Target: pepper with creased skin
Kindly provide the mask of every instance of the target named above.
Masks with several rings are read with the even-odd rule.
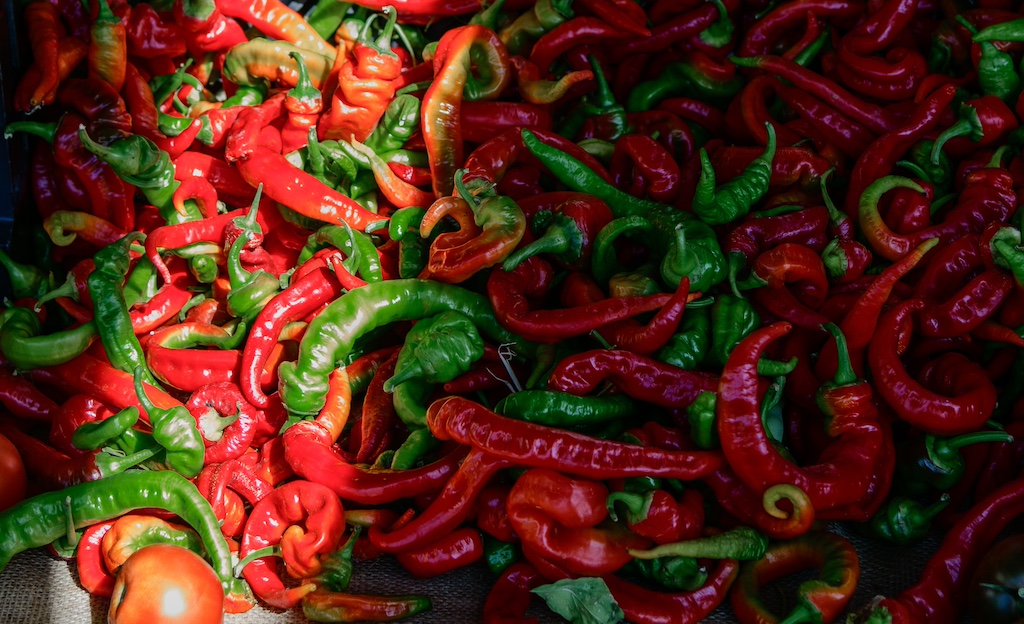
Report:
[[[625,579],[618,575],[608,575],[603,577],[617,603],[630,621],[640,624],[653,624],[667,622],[682,624],[696,624],[703,621],[721,604],[727,599],[729,589],[733,584],[739,570],[739,562],[731,559],[719,559],[708,573],[707,581],[701,587],[688,591],[678,591],[668,592],[655,589]]]
[[[629,548],[642,548],[650,543],[648,539],[629,532],[623,525],[600,523],[609,515],[605,504],[608,494],[607,487],[601,481],[571,476],[547,468],[532,468],[518,477],[510,490],[506,505],[510,522],[519,538],[524,556],[549,580],[580,576],[601,576],[617,571],[631,560]]]
[[[512,270],[529,256],[545,253],[567,266],[578,268],[589,266],[593,242],[598,233],[612,218],[612,214],[606,203],[596,197],[580,193],[568,197],[551,211],[542,211],[533,216],[531,223],[531,229],[541,232],[539,236],[514,251],[503,260],[502,267],[506,270]]]
[[[96,325],[91,322],[86,322],[67,329],[40,335],[42,324],[37,314],[28,308],[18,307],[11,307],[0,312],[0,352],[17,369],[26,370],[65,363],[74,359],[86,351],[98,335]]]
[[[697,489],[687,488],[678,500],[670,493],[663,489],[654,489],[643,492],[634,492],[626,490],[614,492],[609,495],[606,502],[613,520],[617,518],[619,506],[625,507],[625,520],[630,529],[642,536],[651,538],[657,545],[693,539],[700,537],[704,523],[703,495]],[[688,559],[696,555],[683,555]]]
[[[136,368],[135,372],[134,383],[139,403],[146,412],[151,425],[153,438],[165,451],[164,460],[168,467],[189,478],[198,475],[202,469],[205,455],[205,449],[202,436],[198,428],[196,421],[185,407],[180,405],[169,408],[161,408],[150,399],[142,377],[141,368]]]
[[[248,246],[263,239],[263,230],[256,219],[262,188],[258,188],[249,212],[232,220],[230,228],[238,228],[234,239],[226,239],[226,267],[230,284],[230,290],[226,297],[227,306],[229,313],[247,322],[255,318],[266,304],[279,292],[281,284],[279,279],[263,269],[248,271],[241,262],[242,251]]]
[[[630,93],[626,105],[630,112],[646,111],[656,108],[663,100],[679,96],[694,97],[718,106],[726,104],[743,88],[744,81],[736,72],[736,66],[727,60],[714,59],[699,51],[693,51],[686,55],[683,60],[668,64],[657,78],[639,83]]]
[[[1000,443],[1014,442],[1013,436],[1002,430],[979,430],[948,437],[941,437],[929,434],[923,434],[907,441],[900,449],[899,458],[896,467],[894,488],[910,496],[924,496],[937,492],[946,492],[956,485],[964,476],[966,469],[966,464],[960,449],[971,444]]]
[[[719,382],[717,376],[709,373],[685,370],[627,350],[598,349],[583,352],[563,358],[549,374],[548,388],[582,396],[594,391],[603,383],[608,381],[628,396],[664,407],[684,409],[692,403],[701,392],[714,390]]]
[[[730,222],[746,214],[752,205],[761,199],[768,189],[776,145],[774,125],[766,124],[768,142],[764,153],[747,166],[742,176],[716,188],[714,170],[706,151],[701,149],[701,174],[693,200],[692,208],[697,217],[711,225],[719,225]]]
[[[605,396],[582,396],[554,390],[536,389],[525,389],[502,398],[494,407],[496,413],[520,420],[551,426],[570,428],[579,430],[602,423],[613,422],[628,418],[636,411],[637,404],[632,398],[624,394]]]
[[[436,401],[428,408],[427,419],[431,432],[440,440],[452,439],[525,466],[556,469],[564,473],[593,479],[622,478],[634,476],[662,476],[690,480],[708,475],[723,466],[723,458],[719,453],[703,451],[674,451],[600,439],[565,430],[516,420],[498,415],[484,406],[464,397],[450,396]],[[543,440],[549,450],[541,455],[534,447],[536,440]]]
[[[103,80],[119,92],[124,84],[128,53],[125,23],[112,12],[107,0],[95,0],[90,33],[88,60],[89,77]]]
[[[818,568],[819,577],[802,582],[797,589],[797,604],[786,618],[791,621],[813,621],[834,622],[842,613],[852,597],[860,577],[860,562],[853,545],[837,534],[826,532],[811,532],[793,540],[772,544],[763,559],[743,563],[730,596],[734,613],[742,624],[752,624],[756,622],[781,621],[764,603],[760,595],[761,588],[771,582],[799,571]]]
[[[418,321],[406,335],[395,368],[395,374],[383,384],[385,392],[392,392],[398,385],[417,378],[430,383],[443,383],[449,381],[467,370],[469,365],[484,355],[484,344],[475,325],[467,316],[457,311],[449,311]]]
[[[298,605],[302,598],[317,588],[316,584],[308,581],[293,587],[286,586],[270,556],[260,556],[267,547],[280,547],[284,566],[288,574],[293,578],[306,579],[319,573],[322,569],[321,558],[340,547],[345,527],[342,503],[334,492],[325,486],[308,481],[296,480],[280,485],[255,505],[247,521],[238,554],[246,564],[241,571],[257,596],[267,604],[280,608],[290,608]]]
[[[440,220],[451,213],[471,211],[475,230],[462,241],[462,230],[454,243],[449,236],[436,236],[431,244],[426,265],[420,277],[433,279],[449,283],[459,283],[468,279],[474,274],[504,261],[521,241],[526,231],[526,220],[522,211],[514,200],[497,194],[492,185],[486,182],[482,188],[469,189],[463,180],[466,170],[458,170],[455,175],[455,186],[459,195],[439,198],[429,206],[420,223],[420,235],[425,238],[429,237]]]

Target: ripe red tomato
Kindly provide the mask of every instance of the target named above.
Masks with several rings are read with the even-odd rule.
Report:
[[[223,622],[225,596],[220,580],[210,565],[200,556],[185,548],[168,544],[155,544],[143,548],[132,554],[118,570],[108,613],[108,624],[211,624]]]
[[[26,471],[19,453],[13,444],[4,436],[0,434],[0,512],[12,506],[25,498],[27,481]]]
[[[1024,586],[1024,534],[1018,534],[1006,538],[996,544],[984,555],[973,576],[969,591],[969,609],[975,621],[990,624],[1024,624],[1024,599],[1019,592]]]

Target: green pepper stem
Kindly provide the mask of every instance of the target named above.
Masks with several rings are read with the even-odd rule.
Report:
[[[573,238],[566,233],[566,226],[552,225],[543,234],[526,245],[522,246],[506,257],[502,264],[502,268],[506,271],[511,271],[529,258],[543,253],[556,254],[561,254],[571,250]]]
[[[841,329],[835,323],[827,323],[822,327],[830,333],[835,341],[837,350],[837,370],[833,379],[834,385],[848,385],[857,382],[857,375],[853,368],[848,346],[845,336]]]
[[[41,138],[51,145],[53,143],[56,132],[57,126],[56,122],[16,121],[6,125],[4,131],[4,138],[9,139],[17,132],[24,132]]]
[[[1004,431],[980,431],[962,434],[951,438],[936,441],[936,446],[946,448],[951,450],[958,449],[972,444],[989,442],[996,443],[1006,443],[1013,442],[1014,439],[1012,435]]]
[[[608,495],[606,501],[606,505],[610,518],[614,521],[618,520],[616,509],[616,503],[622,503],[626,508],[627,518],[630,523],[637,523],[646,519],[653,499],[653,490],[644,493],[623,491],[614,492]]]
[[[808,624],[821,621],[822,617],[821,611],[805,600],[801,600],[786,617],[778,621],[777,624]]]
[[[233,574],[235,578],[241,577],[243,569],[250,563],[257,559],[268,556],[283,556],[282,548],[279,546],[268,546],[253,551],[240,560],[233,568]]]
[[[940,158],[943,147],[949,140],[956,137],[970,135],[973,140],[977,141],[982,137],[983,129],[975,108],[965,104],[960,110],[960,118],[940,134],[933,143],[930,155],[930,162],[933,166],[940,167]]]

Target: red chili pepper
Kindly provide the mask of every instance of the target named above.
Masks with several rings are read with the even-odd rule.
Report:
[[[772,538],[785,540],[800,536],[810,530],[815,520],[815,511],[808,495],[796,486],[789,484],[775,485],[760,493],[750,488],[740,480],[730,468],[725,467],[701,478],[702,482],[708,486],[727,513],[746,524],[753,526]],[[777,505],[784,500],[788,506],[785,511]]]
[[[571,477],[554,470],[543,468],[532,468],[518,477],[510,490],[506,506],[510,521],[520,541],[524,556],[549,580],[582,576],[601,576],[613,573],[631,560],[628,548],[645,548],[651,544],[648,539],[632,533],[621,525],[599,525],[608,515],[606,504],[608,489],[599,480]]]
[[[302,15],[288,5],[277,0],[217,0],[216,6],[225,16],[235,18],[250,24],[269,38],[288,42],[305,49],[333,57],[336,49],[321,37],[305,20]]]
[[[267,547],[280,546],[287,573],[294,578],[307,578],[318,574],[322,568],[320,557],[333,552],[340,546],[345,527],[342,505],[335,493],[328,488],[313,482],[297,480],[280,485],[255,505],[246,524],[239,552],[242,559]],[[317,588],[314,583],[307,582],[296,587],[287,587],[280,577],[273,557],[265,556],[251,560],[241,571],[256,596],[269,605],[286,609],[296,606],[302,597]]]
[[[242,354],[239,384],[247,400],[258,407],[267,408],[268,400],[263,388],[264,372],[272,350],[276,345],[281,332],[287,323],[301,319],[316,311],[326,303],[340,296],[344,290],[332,271],[325,266],[292,282],[289,287],[277,294],[260,310],[246,339]]]
[[[886,101],[899,101],[913,98],[920,88],[920,83],[928,73],[927,61],[923,55],[911,48],[895,47],[889,50],[884,57],[876,56],[859,56],[840,46],[837,53],[827,53],[823,58],[823,64],[826,74],[833,74],[849,88],[863,95]]]
[[[667,592],[651,589],[614,575],[610,575],[603,577],[613,596],[628,620],[640,624],[652,624],[670,622],[677,624],[696,624],[706,619],[728,597],[728,590],[737,576],[739,569],[739,562],[732,559],[720,559],[709,573],[708,578],[704,585],[698,589],[688,592]]]
[[[538,68],[540,75],[546,75],[549,71],[552,63],[570,49],[587,44],[605,44],[611,41],[632,37],[633,34],[617,25],[612,25],[598,17],[586,16],[578,16],[561,23],[545,33],[534,43],[528,59]]]
[[[182,30],[176,23],[165,20],[155,8],[148,4],[132,5],[126,24],[126,38],[128,54],[137,58],[174,57],[182,56],[188,52]]]
[[[679,191],[680,170],[669,151],[651,137],[638,134],[627,134],[615,142],[611,163],[611,171],[615,185],[638,197],[647,196],[657,201],[672,202]]]
[[[562,359],[548,375],[548,389],[582,396],[594,391],[604,382],[610,381],[621,391],[632,397],[664,407],[681,409],[689,406],[702,391],[714,391],[718,382],[717,376],[709,373],[685,370],[627,350],[596,349],[575,354]]]
[[[670,451],[599,439],[569,431],[499,416],[478,403],[462,397],[452,396],[434,402],[427,409],[427,419],[431,432],[441,440],[452,439],[463,444],[470,444],[488,453],[526,466],[556,469],[565,473],[593,479],[622,478],[633,476],[664,476],[690,480],[708,475],[722,466],[722,458],[718,453],[699,451],[694,452]],[[538,453],[538,443],[549,449]]]
[[[680,501],[664,489],[655,489],[644,493],[625,491],[612,492],[608,497],[606,504],[616,520],[615,509],[617,504],[623,504],[626,509],[625,520],[630,530],[640,536],[650,538],[656,544],[663,544],[699,538],[704,524],[704,497],[697,489],[685,489]]]
[[[499,322],[514,333],[532,341],[553,343],[569,337],[582,335],[611,323],[662,308],[673,296],[668,294],[611,298],[574,308],[530,310],[530,300],[544,293],[549,289],[554,274],[549,263],[538,257],[531,257],[509,272],[497,267],[492,270],[487,282],[487,293]]]
[[[196,420],[203,435],[206,448],[204,459],[204,464],[217,463],[238,457],[248,449],[254,438],[256,425],[260,417],[256,408],[246,401],[237,385],[229,381],[218,381],[203,385],[191,394],[185,404],[189,411]]]
[[[481,559],[484,554],[483,541],[479,531],[472,527],[461,527],[448,532],[431,544],[398,553],[396,558],[403,568],[418,578],[432,578],[469,565]]]
[[[78,579],[84,589],[92,595],[108,598],[112,595],[115,583],[115,576],[105,567],[101,546],[104,535],[109,531],[115,520],[108,520],[87,527],[83,533],[75,550],[75,563],[78,574]]]
[[[864,3],[847,0],[804,0],[783,3],[773,7],[758,19],[751,23],[737,49],[737,55],[744,57],[756,55],[769,54],[777,45],[784,35],[805,21],[807,14],[813,14],[820,19],[830,22],[834,21],[843,24],[851,24],[864,13]]]
[[[440,198],[451,194],[454,188],[455,172],[464,161],[460,111],[462,99],[479,100],[494,99],[505,89],[511,77],[508,52],[494,31],[480,25],[468,25],[446,31],[438,43],[433,61],[434,79],[424,96],[421,108],[421,128],[430,160],[435,197]],[[473,67],[484,78],[475,80],[472,71]]]
[[[762,425],[758,388],[757,363],[766,347],[790,331],[790,325],[783,323],[776,323],[754,331],[735,348],[722,372],[716,409],[718,430],[723,452],[738,477],[752,490],[761,491],[777,483],[793,484],[810,496],[817,518],[828,519],[833,509],[846,507],[855,509],[872,496],[871,481],[883,448],[884,434],[878,422],[878,414],[871,401],[872,389],[870,383],[857,378],[848,359],[842,334],[835,328],[835,338],[842,343],[839,368],[834,379],[820,388],[818,396],[832,442],[823,450],[816,465],[799,467],[779,454]],[[866,520],[871,513],[862,511],[859,520]]]
[[[394,406],[394,401],[391,394],[384,391],[384,382],[393,376],[399,349],[391,349],[391,355],[380,364],[366,389],[363,400],[360,424],[360,437],[359,446],[355,456],[355,462],[364,464],[371,463],[385,450],[391,445],[396,425],[400,422]]]
[[[407,470],[369,469],[351,464],[330,448],[330,435],[325,428],[315,422],[304,421],[290,427],[281,436],[287,461],[299,476],[327,485],[343,499],[362,504],[382,504],[440,489],[455,470],[468,451],[464,448],[456,448],[437,461],[422,467]]]
[[[938,373],[954,373],[959,376],[949,385],[950,396],[929,389],[909,375],[899,358],[911,337],[913,314],[925,309],[925,301],[912,299],[897,305],[883,315],[868,349],[868,361],[879,394],[895,411],[899,418],[926,432],[936,435],[953,435],[975,430],[989,418],[996,404],[997,392],[991,381],[980,366],[960,355],[951,367],[931,369],[938,382],[944,377]],[[950,352],[949,357],[958,355]]]
[[[166,152],[173,161],[190,146],[202,127],[201,121],[196,120],[180,134],[174,137],[166,137],[158,128],[159,121],[157,108],[148,82],[145,77],[134,64],[129,62],[125,69],[125,81],[122,91],[126,107],[132,118],[132,129],[134,133],[143,136],[152,141],[162,150]]]
[[[483,624],[510,624],[514,621],[523,624],[539,624],[538,618],[525,618],[533,594],[531,590],[545,583],[545,579],[529,561],[522,560],[513,563],[504,570],[493,583],[488,591],[483,607],[482,618]]]
[[[457,470],[450,477],[441,491],[423,512],[408,522],[386,533],[379,527],[370,527],[367,535],[374,546],[383,551],[400,553],[427,548],[451,533],[469,517],[478,494],[498,470],[514,465],[511,461],[495,457],[477,449],[471,449]]]
[[[692,39],[706,30],[719,19],[719,12],[714,3],[702,3],[695,8],[674,17],[653,27],[649,37],[636,37],[625,31],[618,31],[622,35],[610,35],[600,36],[594,43],[603,43],[607,37],[630,36],[630,40],[615,49],[616,54],[625,57],[636,54],[661,52],[676,44]]]
[[[0,402],[6,410],[19,419],[44,422],[52,422],[61,407],[52,398],[22,376],[16,375],[10,370],[6,368],[0,368]]]
[[[814,138],[819,138],[833,145],[849,157],[856,158],[862,154],[875,137],[864,125],[852,120],[828,102],[821,100],[801,89],[778,84],[775,88],[776,95],[813,128],[815,132]]]
[[[48,439],[51,445],[57,450],[69,456],[77,456],[86,453],[72,444],[72,437],[75,431],[82,424],[99,420],[104,420],[115,412],[99,401],[86,394],[73,394],[61,404],[51,423]]]
[[[24,9],[24,18],[32,51],[33,63],[38,75],[32,91],[28,97],[27,110],[32,111],[44,105],[47,97],[52,98],[61,79],[60,72],[60,43],[65,31],[56,5],[48,1],[36,0],[27,4]]]
[[[192,0],[188,2],[174,3],[173,10],[174,20],[184,31],[189,49],[194,55],[198,53],[226,51],[235,45],[249,41],[241,25],[236,21],[225,16],[220,10],[214,0]]]

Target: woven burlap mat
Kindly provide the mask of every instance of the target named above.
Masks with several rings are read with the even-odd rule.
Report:
[[[57,558],[46,549],[35,549],[17,555],[0,575],[0,624],[101,624],[106,622],[107,600],[90,596],[78,583],[74,563]],[[389,556],[357,563],[351,587],[352,592],[386,594],[424,593],[431,597],[433,606],[430,611],[407,620],[411,624],[446,624],[479,622],[484,598],[495,576],[483,565],[474,565],[431,579],[414,579]],[[863,571],[851,607],[861,607],[877,595],[895,595],[902,589],[916,582],[922,566],[938,544],[938,535],[914,547],[896,547],[858,537],[833,524],[830,529],[845,535],[855,544]],[[226,624],[289,623],[305,622],[300,609],[283,612],[258,607],[246,613],[226,616]],[[566,621],[545,608],[536,598],[529,611],[545,624]],[[713,623],[736,622],[727,604],[715,612],[707,621]],[[768,587],[767,601],[783,604],[786,587]]]

